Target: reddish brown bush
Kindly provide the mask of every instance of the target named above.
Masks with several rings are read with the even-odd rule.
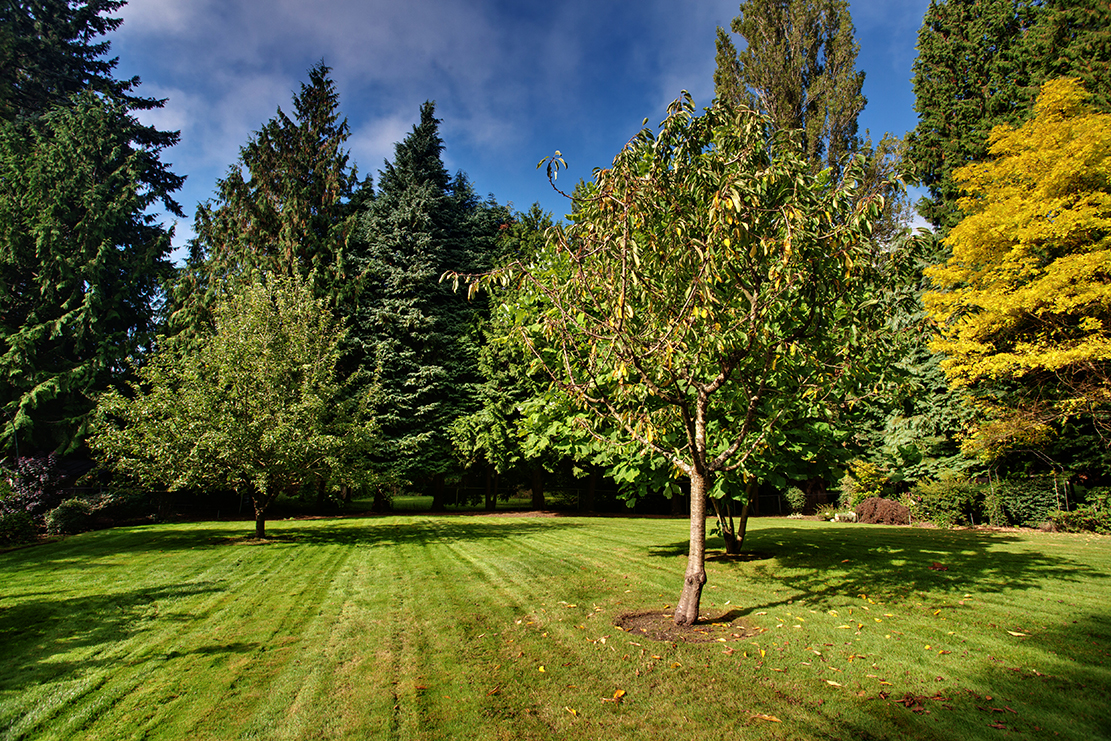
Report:
[[[910,521],[910,512],[907,507],[893,500],[876,497],[871,497],[861,502],[856,508],[857,521],[868,524],[908,525]]]

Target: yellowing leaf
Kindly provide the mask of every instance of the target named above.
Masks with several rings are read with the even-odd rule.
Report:
[[[564,707],[564,710],[574,716],[578,716],[578,711],[573,708],[568,707]]]
[[[545,666],[541,665],[540,667],[539,665],[538,671],[542,673],[546,673],[546,671]]]
[[[828,684],[832,686],[840,687],[843,686],[839,683],[835,681],[831,680],[825,680],[827,684]]]
[[[778,723],[782,722],[779,718],[773,715],[766,714],[760,713],[756,713],[749,716],[752,718],[772,722]]]

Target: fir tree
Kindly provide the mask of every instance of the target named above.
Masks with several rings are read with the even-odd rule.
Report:
[[[470,301],[439,279],[447,271],[478,272],[488,267],[499,211],[493,204],[480,202],[463,176],[450,177],[441,159],[443,147],[432,102],[422,105],[420,122],[396,148],[394,160],[380,173],[378,193],[361,217],[363,252],[359,259],[364,287],[352,331],[366,370],[373,369],[380,390],[379,405],[375,412],[385,447],[379,463],[404,480],[417,481],[431,480],[435,492],[441,495],[444,478],[453,465],[448,430],[457,418],[477,408],[478,319],[484,304]]]
[[[1031,83],[1038,86],[1057,77],[1079,77],[1090,96],[1089,103],[1096,111],[1111,112],[1111,9],[1111,5],[1103,0],[1047,0],[1038,15],[1037,21],[1023,40],[1023,54],[1032,66],[1033,71]]]
[[[344,314],[344,306],[354,302],[356,285],[347,271],[346,251],[355,225],[353,200],[358,185],[357,174],[344,147],[350,132],[346,120],[339,117],[337,92],[324,62],[309,70],[309,80],[294,98],[292,119],[279,108],[276,116],[264,125],[241,150],[239,160],[217,184],[216,200],[198,206],[189,264],[176,290],[175,328],[197,330],[207,321],[210,307],[226,281],[243,282],[258,274],[296,276],[309,279],[318,297],[325,299],[330,308]],[[361,186],[370,194],[369,180]]]
[[[909,156],[916,180],[929,190],[929,196],[919,200],[918,212],[937,229],[948,232],[962,217],[956,203],[961,189],[951,176],[955,168],[986,157],[988,135],[995,124],[1020,122],[1032,100],[1028,71],[1021,52],[1021,37],[1031,25],[1033,12],[1026,0],[931,0],[918,37],[918,56],[915,62],[913,79],[919,123],[908,136]]]
[[[122,377],[127,359],[149,343],[153,334],[154,306],[171,269],[168,259],[171,232],[146,213],[159,200],[170,213],[182,215],[171,195],[183,182],[159,159],[162,148],[177,142],[178,132],[163,132],[139,123],[130,112],[160,107],[164,101],[134,96],[137,78],[119,82],[111,76],[117,60],[104,58],[110,43],[99,38],[119,25],[121,20],[104,16],[124,5],[115,1],[31,0],[0,5],[0,238],[0,408],[3,414],[0,441],[5,451],[72,450],[80,448],[96,395]]]

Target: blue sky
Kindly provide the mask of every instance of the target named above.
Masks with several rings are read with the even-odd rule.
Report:
[[[376,173],[418,119],[421,102],[435,100],[448,170],[466,172],[478,191],[525,210],[535,200],[560,217],[569,209],[535,166],[541,159],[559,149],[570,166],[560,179],[568,185],[609,162],[647,117],[654,126],[681,89],[689,90],[700,107],[712,100],[716,26],[727,27],[737,12],[738,0],[546,0],[132,0],[119,13],[125,24],[110,37],[120,77],[141,76],[141,94],[169,99],[164,109],[142,115],[145,122],[182,132],[182,142],[162,155],[176,173],[189,177],[178,197],[189,218],[177,222],[176,246],[189,239],[195,205],[212,197],[216,181],[236,159],[240,147],[281,107],[289,113],[292,96],[312,65],[322,59],[330,65],[352,133],[348,145],[361,174]],[[910,80],[916,36],[929,0],[852,0],[850,5],[860,47],[858,67],[866,72],[865,93],[869,101],[860,121],[877,139],[887,130],[900,136],[916,124]]]

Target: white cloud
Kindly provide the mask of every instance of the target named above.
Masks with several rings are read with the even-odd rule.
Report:
[[[414,124],[419,122],[419,111],[415,108],[411,115],[396,114],[386,118],[376,118],[353,130],[348,142],[352,157],[358,165],[361,176],[372,173],[377,181],[377,172],[382,169],[384,161],[393,159],[395,144],[403,140],[411,130]]]
[[[197,17],[208,13],[207,3],[202,0],[129,0],[120,14],[125,20],[123,30],[127,33],[150,34],[181,34],[194,24]]]

